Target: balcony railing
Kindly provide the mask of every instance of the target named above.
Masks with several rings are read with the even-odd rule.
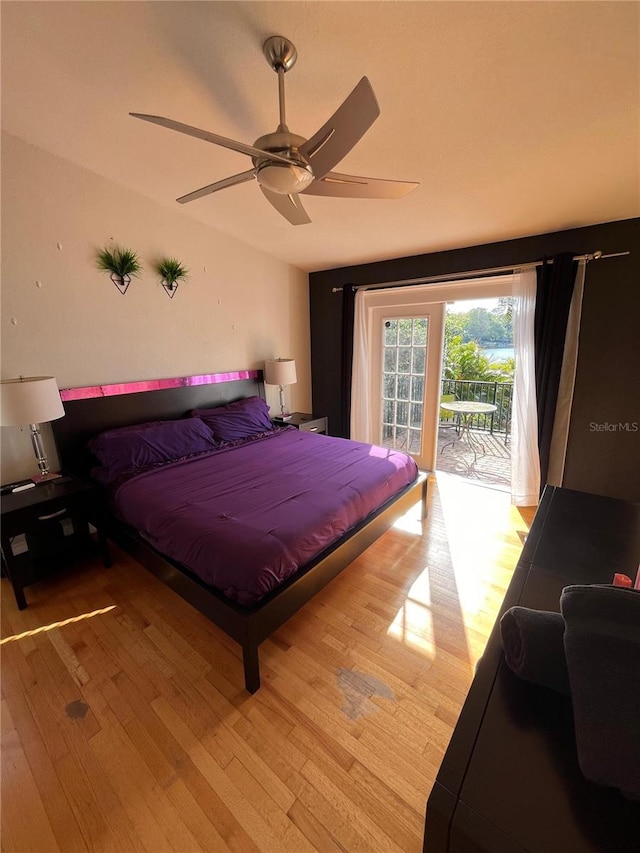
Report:
[[[457,401],[470,401],[494,404],[497,408],[494,413],[474,415],[470,422],[470,428],[486,431],[492,434],[503,434],[505,438],[509,436],[511,429],[513,382],[498,382],[471,380],[461,380],[443,379],[441,394],[446,395],[454,394]]]

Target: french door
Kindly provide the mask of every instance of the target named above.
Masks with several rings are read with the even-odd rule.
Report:
[[[423,305],[373,309],[372,372],[372,414],[378,443],[385,447],[401,450],[413,456],[419,467],[425,470],[434,470],[436,453],[443,332],[444,306],[441,302]]]

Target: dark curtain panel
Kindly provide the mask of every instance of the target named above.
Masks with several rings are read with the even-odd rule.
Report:
[[[342,341],[341,364],[341,422],[335,432],[332,427],[332,434],[345,438],[350,438],[350,419],[353,348],[354,334],[355,290],[352,285],[344,285],[342,294],[343,298],[342,309]]]
[[[534,328],[536,391],[538,414],[538,440],[541,475],[541,492],[544,487],[548,472],[550,448],[556,408],[568,317],[578,263],[573,260],[573,253],[562,253],[553,257],[552,263],[547,259],[537,270],[537,284]]]

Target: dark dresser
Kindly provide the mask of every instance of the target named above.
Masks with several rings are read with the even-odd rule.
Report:
[[[595,850],[610,853],[640,853],[640,803],[625,799],[620,792],[588,782],[579,770],[570,699],[518,679],[504,662],[499,626],[496,622],[427,803],[424,843],[424,853],[516,853],[588,853]],[[558,612],[562,587],[577,583],[611,583],[615,571],[635,577],[640,558],[640,505],[547,485],[499,615],[514,604]]]

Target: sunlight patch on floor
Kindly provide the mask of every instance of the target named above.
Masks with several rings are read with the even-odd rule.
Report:
[[[391,624],[387,631],[387,635],[418,651],[429,658],[434,658],[436,653],[432,611],[428,603],[415,599],[410,593]],[[428,588],[428,573],[426,569],[419,578],[426,576],[426,584]]]
[[[438,501],[442,512],[450,561],[450,592],[457,599],[461,649],[466,640],[467,659],[472,666],[484,652],[484,642],[496,618],[503,596],[518,558],[522,542],[517,532],[524,524],[516,508],[511,505],[509,493],[489,488],[440,472],[437,476]],[[428,564],[413,581],[405,599],[386,634],[432,659],[437,655],[437,645],[434,631],[433,602]],[[418,505],[405,514],[396,524],[396,528],[417,535],[422,534],[423,526]]]
[[[429,567],[425,566],[424,570],[419,574],[412,584],[407,595],[407,600],[414,601],[427,608],[431,608],[431,588],[429,571]]]
[[[424,531],[424,522],[421,517],[421,513],[422,501],[419,501],[398,519],[393,525],[394,528],[420,537]]]
[[[509,493],[479,485],[451,475],[438,473],[438,490],[450,553],[451,564],[463,621],[470,661],[473,665],[484,652],[484,643],[477,638],[488,633],[495,621],[522,547],[521,529],[528,526],[516,507],[512,505]]]
[[[513,533],[512,509],[509,494],[498,490],[480,487],[450,476],[439,474],[438,486],[450,554],[462,610],[466,613],[479,613],[483,608],[489,590],[488,579],[500,560],[505,542]]]
[[[54,629],[62,627],[66,625],[107,613],[115,609],[119,605],[112,605],[108,607],[89,612],[34,629],[17,634],[12,635],[1,640],[0,645],[2,645],[39,634],[44,632],[48,632]]]

